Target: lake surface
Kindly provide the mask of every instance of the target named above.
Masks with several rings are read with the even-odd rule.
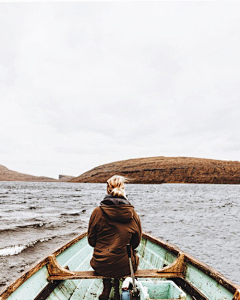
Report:
[[[141,219],[143,230],[175,245],[212,267],[234,282],[240,284],[240,185],[175,184],[145,185],[127,184],[126,189],[129,200],[133,204]],[[57,248],[70,239],[86,230],[88,225],[88,221],[92,211],[100,202],[105,195],[106,184],[60,183],[0,182],[0,288],[19,276],[21,272],[37,261]]]

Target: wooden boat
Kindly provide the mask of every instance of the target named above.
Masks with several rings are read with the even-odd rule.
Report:
[[[135,274],[141,286],[147,286],[147,293],[142,299],[186,299],[201,300],[205,299],[216,300],[240,300],[240,286],[233,283],[215,270],[174,246],[144,232],[138,251],[140,262],[139,268]],[[88,245],[87,238],[87,234],[83,233],[34,265],[23,273],[20,278],[5,288],[0,295],[0,300],[41,300],[45,299],[52,300],[56,300],[97,299],[102,289],[102,283],[101,276],[96,275],[91,269],[89,262],[92,255],[92,248]],[[172,296],[169,291],[173,291],[176,286],[180,294],[173,293]]]

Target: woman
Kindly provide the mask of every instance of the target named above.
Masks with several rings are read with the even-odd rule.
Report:
[[[119,293],[119,278],[123,277],[130,274],[130,269],[126,246],[127,244],[131,244],[133,250],[132,253],[132,262],[134,271],[136,271],[139,263],[139,259],[134,250],[140,243],[142,231],[139,217],[126,197],[124,185],[126,178],[115,175],[107,181],[107,194],[101,202],[99,207],[95,208],[90,218],[88,230],[88,241],[91,246],[94,247],[94,252],[90,263],[93,269],[100,275],[104,276],[103,283],[104,288],[102,293],[99,297],[100,300],[107,300],[111,289],[111,278],[114,278],[114,292],[116,300],[120,298]]]

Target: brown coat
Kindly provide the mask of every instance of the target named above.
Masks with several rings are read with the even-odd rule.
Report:
[[[95,208],[90,218],[88,230],[88,241],[91,246],[94,247],[94,252],[90,263],[93,269],[99,274],[106,277],[115,278],[120,278],[130,274],[129,260],[127,254],[126,245],[130,243],[133,249],[137,248],[140,242],[142,232],[140,220],[132,205],[123,203],[130,203],[126,200],[122,200],[112,196],[106,196],[99,207]],[[135,251],[132,251],[132,262],[135,271],[139,263],[139,259]],[[108,203],[107,205],[103,203]]]

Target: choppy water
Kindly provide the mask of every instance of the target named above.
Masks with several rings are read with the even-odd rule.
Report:
[[[126,188],[129,199],[139,214],[142,222],[143,230],[173,244],[214,268],[236,283],[240,283],[240,197],[240,185],[210,185],[188,184],[138,185],[129,184]],[[76,235],[86,230],[91,212],[99,203],[105,195],[106,184],[35,183],[17,182],[0,182],[0,288],[17,277],[27,267]]]

